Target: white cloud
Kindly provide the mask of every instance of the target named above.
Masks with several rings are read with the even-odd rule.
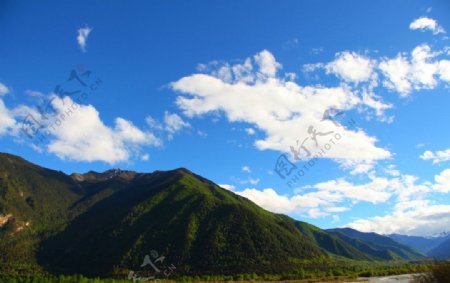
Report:
[[[246,128],[245,130],[248,135],[254,135],[255,134],[255,130],[252,128]]]
[[[208,134],[207,133],[200,130],[198,130],[197,133],[198,135],[204,138],[208,136]]]
[[[226,64],[220,68],[228,69],[226,77],[220,76],[213,71],[208,74],[194,74],[183,78],[171,84],[173,89],[182,93],[177,99],[176,104],[188,117],[204,115],[210,113],[224,112],[230,122],[244,122],[249,123],[266,134],[265,138],[256,140],[255,144],[258,149],[265,150],[269,149],[291,154],[290,146],[295,146],[298,140],[309,136],[308,130],[311,126],[319,132],[339,132],[344,136],[337,145],[325,153],[323,157],[337,159],[350,159],[356,161],[378,160],[387,158],[391,156],[390,152],[375,145],[377,141],[374,137],[369,136],[360,129],[352,130],[342,127],[338,127],[330,120],[322,120],[324,112],[330,108],[348,110],[356,107],[362,103],[361,97],[344,86],[329,88],[318,86],[301,86],[281,75],[277,77],[277,73],[282,67],[269,52],[265,50],[251,58],[247,58],[244,64],[230,66]],[[313,153],[320,151],[320,147],[331,138],[323,138],[317,145],[313,143],[308,145]],[[236,72],[235,69],[246,69],[245,75],[241,72]],[[355,76],[356,79],[362,80],[363,76]]]
[[[440,79],[444,81],[450,82],[450,60],[441,60],[438,65],[438,71]]]
[[[143,154],[141,157],[141,161],[148,161],[150,159],[150,155],[148,154]]]
[[[446,169],[434,177],[435,183],[427,182],[417,183],[418,178],[410,175],[402,175],[398,178],[394,178],[389,181],[392,193],[396,195],[397,199],[392,211],[382,216],[377,216],[366,219],[359,219],[345,225],[364,232],[373,232],[385,234],[396,233],[410,235],[429,236],[443,231],[447,231],[450,224],[450,205],[437,204],[429,199],[430,194],[437,193],[446,193],[450,192],[450,169]]]
[[[261,191],[256,189],[246,189],[241,192],[236,192],[237,194],[245,197],[249,199],[258,205],[272,212],[277,213],[282,213],[286,214],[291,213],[296,209],[297,203],[295,200],[283,195],[279,195],[273,188],[268,188]]]
[[[6,94],[9,93],[9,88],[5,85],[2,83],[0,83],[0,135],[2,135],[6,133],[14,128],[16,124],[16,121],[12,112],[6,106],[3,101],[1,97]]]
[[[280,195],[272,188],[268,188],[261,190],[254,188],[248,188],[242,191],[235,191],[236,193],[249,199],[266,209],[273,212],[280,213],[292,213],[306,217],[310,217],[314,218],[327,216],[331,213],[338,213],[348,211],[351,206],[348,202],[355,204],[359,202],[378,203],[386,202],[393,195],[393,191],[399,186],[400,181],[391,181],[385,178],[372,177],[371,181],[365,184],[357,185],[351,183],[343,179],[333,180],[316,184],[311,186],[306,186],[296,190],[294,195],[290,197],[286,195]],[[345,206],[338,205],[346,203]]]
[[[247,173],[251,173],[251,170],[249,166],[243,166],[242,169],[242,171]]]
[[[38,91],[30,90],[26,90],[25,92],[28,96],[32,97],[43,98],[46,96],[44,93]]]
[[[78,29],[78,33],[77,40],[79,46],[83,52],[86,52],[86,48],[87,40],[89,35],[93,29],[87,26],[86,27]]]
[[[432,52],[430,45],[424,44],[415,48],[412,52],[412,59],[411,80],[417,88],[415,89],[420,89],[424,88],[427,89],[431,89],[435,87],[437,83],[436,79],[434,77],[438,70],[436,62],[430,62],[430,60],[438,54]]]
[[[184,121],[178,114],[165,111],[162,123],[156,119],[151,116],[147,116],[145,120],[147,124],[151,129],[160,130],[164,130],[167,134],[169,140],[172,140],[174,135],[180,131],[185,128],[189,128],[192,126],[188,122]],[[197,131],[197,135],[198,134],[203,137],[207,137],[207,134],[201,131]]]
[[[233,191],[237,194],[247,198],[265,209],[275,213],[292,214],[310,218],[316,218],[328,216],[331,213],[347,211],[348,208],[334,206],[334,203],[343,200],[341,196],[325,191],[321,191],[313,192],[301,195],[302,194],[296,194],[290,197],[287,195],[280,195],[272,188],[268,188],[261,190],[254,188],[248,188],[241,191]]]
[[[445,30],[440,26],[438,24],[436,20],[426,17],[421,17],[417,19],[416,19],[412,22],[411,23],[409,27],[412,30],[419,30],[423,31],[428,30],[432,32],[434,34],[445,33]]]
[[[277,72],[281,67],[281,64],[278,63],[275,58],[269,51],[265,50],[254,56],[255,63],[259,66],[259,76],[260,74],[262,78],[271,78],[275,76]]]
[[[0,96],[2,96],[8,93],[9,93],[9,88],[7,86],[2,83],[0,83]]]
[[[362,201],[376,204],[386,202],[392,195],[392,193],[388,191],[391,185],[387,178],[373,177],[369,183],[358,185],[353,184],[343,179],[332,180],[316,184],[310,187],[322,191],[326,191],[331,193],[340,195],[342,198],[346,198],[355,201]]]
[[[419,183],[417,177],[410,175],[399,175],[387,177],[376,177],[374,171],[368,174],[369,181],[356,184],[342,178],[331,180],[300,188],[295,190],[295,194],[291,196],[278,194],[272,187],[261,190],[254,188],[248,188],[242,191],[235,191],[236,193],[249,199],[266,209],[273,212],[298,215],[309,218],[314,218],[330,216],[350,210],[355,204],[362,203],[381,204],[395,199],[396,204],[392,213],[381,216],[357,220],[347,225],[356,229],[381,233],[405,233],[428,234],[428,223],[419,219],[423,217],[432,219],[441,217],[438,213],[441,209],[445,210],[450,207],[434,205],[426,198],[430,193],[450,191],[450,168],[435,177],[436,181],[434,185],[429,182]],[[450,222],[446,222],[433,229],[437,232],[445,231]],[[388,166],[388,170],[394,170],[395,166]],[[450,215],[442,218],[450,220]]]
[[[234,191],[236,189],[235,186],[228,184],[219,184],[219,187],[221,187],[227,190]]]
[[[359,219],[347,225],[346,226],[365,232],[374,232],[382,234],[388,234],[397,233],[409,235],[428,236],[445,231],[447,231],[450,224],[450,205],[441,205],[433,204],[429,201],[417,200],[398,203],[392,213],[384,216],[378,216],[367,219]]]
[[[163,129],[163,125],[157,120],[150,116],[147,116],[145,119],[146,122],[149,127],[153,129],[161,130]]]
[[[433,152],[429,150],[426,150],[420,157],[421,159],[426,160],[432,160],[433,164],[438,164],[450,160],[450,149],[445,149],[447,150]]]
[[[383,85],[389,89],[397,91],[403,96],[409,95],[412,90],[431,89],[435,88],[439,82],[438,77],[443,81],[450,82],[450,64],[448,60],[436,60],[437,56],[442,54],[442,52],[433,52],[428,44],[422,44],[413,49],[409,59],[406,54],[400,53],[394,59],[384,58],[380,62],[379,67],[386,79],[383,81]]]
[[[386,59],[382,61],[379,65],[380,68],[384,74],[388,79],[384,84],[387,88],[391,89],[396,90],[405,97],[411,91],[412,87],[410,82],[408,78],[410,70],[410,65],[406,58],[400,54],[394,59]]]
[[[254,179],[256,178],[249,177],[246,179],[233,178],[235,177],[231,178],[237,183],[243,185],[249,184],[252,185],[257,185],[260,181],[260,179],[258,178]]]
[[[91,162],[96,161],[102,161],[111,164],[119,162],[128,161],[132,153],[139,150],[140,147],[146,145],[155,146],[159,146],[161,141],[149,132],[144,132],[137,128],[130,122],[122,118],[116,118],[115,123],[115,128],[110,128],[103,123],[97,110],[92,105],[83,105],[73,104],[70,98],[66,97],[64,101],[56,97],[52,102],[53,107],[60,113],[64,113],[70,105],[78,105],[69,116],[65,118],[60,126],[52,126],[49,130],[53,138],[47,146],[48,151],[55,154],[62,159],[66,159]]]
[[[351,175],[366,174],[374,167],[374,164],[372,163],[361,163],[353,166],[350,166],[350,168],[353,168],[351,172],[350,173]],[[343,166],[346,166],[344,163]]]
[[[349,52],[345,51],[347,52],[337,53],[335,61],[328,63],[325,67],[327,73],[332,73],[336,75],[345,81],[350,82],[358,83],[362,82],[367,81],[373,76],[374,70],[375,62],[372,60],[362,55],[353,52]]]
[[[303,71],[307,73],[316,71],[316,70],[324,68],[325,65],[322,63],[314,63],[310,64],[307,64],[303,65]]]
[[[387,168],[384,168],[384,172],[392,176],[396,177],[401,175],[400,171],[396,169],[396,166],[391,164],[392,165],[388,165]]]
[[[438,191],[436,192],[446,193],[450,192],[450,169],[444,169],[440,174],[435,176],[435,185],[433,185],[433,190]]]
[[[178,132],[182,130],[184,128],[188,128],[192,126],[187,122],[183,121],[183,120],[180,116],[175,113],[172,114],[166,111],[165,110],[164,116],[165,130],[168,132],[169,136],[169,140],[172,139],[173,135]]]
[[[2,99],[0,99],[0,135],[2,135],[6,133],[13,128],[16,124],[16,122],[12,114],[8,108],[5,105]]]

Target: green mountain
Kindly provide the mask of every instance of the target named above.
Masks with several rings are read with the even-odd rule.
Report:
[[[208,274],[275,273],[291,272],[303,268],[319,269],[333,262],[335,256],[356,260],[399,259],[415,259],[421,256],[403,247],[363,243],[380,253],[393,253],[393,257],[383,257],[354,243],[356,238],[343,236],[335,231],[329,232],[286,216],[268,212],[247,199],[222,188],[210,181],[183,168],[170,171],[156,171],[152,173],[139,173],[114,169],[102,173],[94,172],[68,175],[32,164],[19,157],[8,154],[0,154],[0,274],[19,273],[43,269],[52,273],[96,275],[125,275],[131,270],[139,270],[146,255],[151,255],[168,265],[176,267],[177,274]]]
[[[283,216],[287,219],[290,220],[303,235],[308,239],[313,242],[324,250],[328,252],[329,254],[341,256],[351,259],[360,260],[372,260],[375,258],[371,256],[350,245],[335,235],[319,228],[308,223],[303,222],[294,220],[286,216]]]
[[[337,236],[348,244],[369,255],[376,259],[385,260],[400,260],[404,259],[409,260],[417,260],[424,259],[425,255],[411,247],[396,241],[388,237],[374,233],[365,233],[349,228],[341,228],[337,229],[331,229],[327,231]]]

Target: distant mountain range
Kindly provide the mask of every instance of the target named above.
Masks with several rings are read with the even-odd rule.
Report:
[[[438,259],[446,259],[446,260],[450,259],[450,237],[446,237],[446,239],[437,246],[430,250],[428,254],[432,257]]]
[[[338,229],[331,229],[327,231],[338,236],[343,239],[349,244],[375,257],[386,260],[416,259],[423,259],[424,254],[417,250],[407,245],[403,244],[388,237],[373,233],[365,233],[349,228],[342,228]]]
[[[388,237],[372,233],[364,233],[350,229],[323,230],[310,224],[295,220],[287,216],[269,212],[243,197],[239,196],[184,168],[168,171],[157,171],[150,173],[140,173],[115,169],[101,173],[95,172],[67,175],[62,172],[40,167],[14,155],[0,153],[0,273],[21,272],[25,269],[43,269],[53,273],[72,274],[76,273],[94,276],[107,276],[139,269],[146,254],[162,255],[166,262],[174,265],[179,274],[231,274],[257,272],[274,273],[289,272],[301,266],[331,263],[337,258],[368,261],[417,260],[426,258],[423,253]]]
[[[413,236],[397,235],[399,234],[387,235],[397,241],[405,244],[415,248],[430,257],[438,259],[450,259],[450,233],[441,233],[441,234],[428,237]]]
[[[426,254],[427,254],[432,250],[436,248],[441,244],[448,239],[450,239],[450,235],[446,233],[442,233],[442,234],[430,237],[410,236],[395,234],[387,235],[391,238],[397,241],[413,247],[418,250]]]

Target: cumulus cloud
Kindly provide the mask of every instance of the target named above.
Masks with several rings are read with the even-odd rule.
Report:
[[[399,233],[408,235],[423,236],[428,236],[446,231],[447,231],[450,223],[450,205],[444,205],[434,204],[427,200],[417,200],[398,203],[392,213],[384,216],[378,216],[367,219],[359,219],[347,225],[346,226],[365,232],[376,232],[382,234],[386,234]]]
[[[233,190],[237,194],[247,198],[267,210],[275,213],[292,214],[309,218],[318,218],[328,216],[332,213],[343,212],[349,210],[349,207],[336,206],[336,203],[340,203],[347,200],[344,196],[338,193],[325,190],[319,190],[303,194],[297,193],[292,196],[278,194],[273,188],[268,188],[260,190],[255,188],[248,188],[240,191]]]
[[[9,88],[5,85],[2,83],[0,83],[0,136],[10,131],[15,127],[16,123],[16,121],[13,114],[10,109],[8,109],[4,103],[2,98],[1,97],[9,93]]]
[[[345,51],[347,52],[338,53],[335,60],[329,63],[325,67],[327,73],[332,73],[347,82],[351,82],[358,83],[362,82],[367,81],[372,77],[374,73],[375,61],[367,57],[358,54],[354,52],[349,52]]]
[[[347,226],[364,231],[382,233],[404,233],[427,234],[428,224],[422,222],[419,217],[440,218],[437,214],[440,209],[446,210],[446,206],[436,206],[427,198],[432,193],[444,193],[450,191],[450,169],[436,175],[434,184],[427,182],[420,182],[416,176],[410,175],[403,175],[396,172],[387,177],[376,176],[375,172],[369,173],[366,181],[355,183],[343,178],[322,182],[296,189],[291,196],[278,194],[276,190],[272,188],[261,189],[249,188],[239,191],[235,190],[236,193],[249,199],[266,209],[275,213],[293,214],[308,218],[329,217],[349,210],[358,203],[374,204],[373,205],[385,203],[389,201],[396,201],[393,212],[383,216],[361,219],[351,222]],[[450,222],[440,223],[435,232],[444,232],[443,227],[448,226]],[[388,166],[386,170],[394,170],[395,166]],[[449,215],[440,220],[450,219]],[[421,208],[425,209],[422,216]]]
[[[444,169],[440,174],[435,176],[435,185],[433,185],[433,189],[438,192],[445,193],[446,193],[450,192],[450,169]]]
[[[9,109],[5,106],[4,102],[0,98],[0,135],[2,135],[6,133],[14,127],[16,123],[16,121],[13,116],[13,115]]]
[[[447,82],[450,82],[450,60],[440,60],[438,64],[438,71],[440,79]]]
[[[100,118],[98,111],[92,105],[78,105],[77,109],[67,118],[61,126],[53,127],[49,130],[53,139],[48,143],[47,148],[49,152],[53,153],[62,159],[91,162],[96,161],[103,161],[112,164],[129,160],[130,156],[142,146],[146,145],[153,146],[160,146],[160,140],[151,133],[140,130],[129,121],[122,118],[115,118],[115,128],[107,127]],[[52,101],[52,105],[58,112],[63,113],[67,110],[67,105],[74,105],[72,100],[67,97],[63,100],[55,96]]]
[[[432,160],[433,164],[438,164],[450,160],[450,149],[447,149],[445,150],[433,152],[429,150],[426,150],[420,157],[421,159],[426,160]]]
[[[378,66],[386,78],[383,82],[383,85],[389,89],[397,91],[403,96],[409,95],[412,90],[431,89],[435,88],[439,82],[437,78],[445,82],[450,82],[450,65],[448,60],[438,60],[434,59],[442,52],[433,52],[428,44],[422,44],[413,49],[409,57],[403,53],[398,54],[395,58],[383,58]]]
[[[438,204],[430,199],[431,194],[450,192],[450,169],[446,169],[434,177],[434,183],[428,182],[418,183],[418,178],[410,175],[402,175],[398,178],[390,179],[391,192],[396,195],[396,203],[392,210],[383,216],[378,216],[365,219],[358,219],[346,225],[347,226],[365,232],[375,232],[384,234],[397,233],[409,235],[429,236],[443,231],[447,231],[450,224],[450,205]]]
[[[407,59],[400,53],[396,58],[392,59],[386,59],[382,61],[379,65],[380,68],[384,74],[389,80],[383,81],[385,86],[390,89],[396,90],[404,96],[410,93],[412,87],[410,82],[408,78],[410,71],[410,65]]]
[[[89,36],[93,29],[87,26],[79,29],[78,28],[78,33],[77,40],[78,44],[82,51],[82,52],[86,52],[86,48],[87,40]]]
[[[411,22],[409,28],[412,30],[417,30],[426,31],[426,30],[430,31],[434,34],[445,33],[445,31],[442,27],[438,25],[437,21],[431,18],[425,17],[420,17]]]
[[[343,198],[350,199],[353,201],[361,201],[368,202],[373,204],[386,202],[393,194],[388,190],[392,189],[390,181],[386,178],[376,177],[372,177],[371,181],[365,184],[357,185],[350,182],[344,179],[332,180],[316,184],[310,187],[319,191],[326,191],[336,195],[343,199]]]
[[[309,136],[312,128],[323,133],[339,132],[345,137],[331,150],[327,151],[323,157],[337,159],[347,159],[363,161],[384,159],[391,156],[390,152],[376,145],[377,139],[368,135],[360,129],[351,130],[335,122],[322,119],[325,111],[331,109],[349,110],[363,104],[362,99],[355,93],[344,86],[330,88],[319,86],[301,86],[279,73],[282,67],[270,52],[264,50],[253,57],[245,59],[242,64],[216,66],[220,71],[209,70],[207,74],[193,74],[185,77],[171,84],[172,88],[182,94],[177,97],[176,103],[183,113],[189,117],[205,115],[209,113],[223,112],[230,122],[246,122],[265,133],[266,137],[255,141],[256,147],[261,150],[274,150],[286,153],[292,154],[291,146],[295,146],[297,142]],[[310,144],[310,152],[320,151],[319,142]],[[364,76],[355,76],[357,80],[362,80]],[[320,143],[328,142],[328,137]]]
[[[272,212],[277,213],[282,213],[287,214],[293,212],[295,209],[296,204],[294,200],[286,196],[280,195],[272,188],[268,188],[263,190],[251,189],[246,189],[241,192],[236,192],[236,193],[249,199],[258,205]]]

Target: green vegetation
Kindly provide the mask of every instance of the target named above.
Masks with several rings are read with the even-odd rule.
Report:
[[[269,281],[308,280],[321,281],[326,280],[326,282],[341,281],[347,279],[355,279],[359,277],[380,276],[386,276],[409,273],[421,273],[429,270],[429,266],[425,264],[403,264],[399,263],[388,266],[385,262],[376,262],[372,267],[368,267],[363,263],[355,262],[355,265],[343,266],[318,266],[314,269],[309,269],[309,267],[301,268],[293,272],[272,274],[264,273],[245,273],[230,275],[213,275],[180,276],[170,277],[169,280],[162,278],[157,281],[158,283],[167,282],[205,282],[256,281],[260,282]],[[9,276],[0,275],[0,282],[17,283],[57,283],[73,283],[77,282],[90,283],[119,283],[132,282],[126,275],[108,279],[90,278],[81,275],[63,276],[64,275],[57,276],[46,274],[36,273],[36,274],[24,276],[23,275]],[[421,283],[436,282],[434,281],[419,281]],[[149,280],[149,282],[155,282],[155,280]],[[447,281],[438,281],[438,283],[443,282]]]
[[[0,153],[0,216],[7,220],[0,227],[0,274],[6,282],[47,282],[42,280],[61,280],[87,280],[77,274],[94,278],[98,276],[123,280],[131,270],[139,270],[145,256],[153,250],[165,257],[164,264],[177,266],[172,278],[188,281],[197,278],[208,281],[218,278],[225,280],[255,279],[262,280],[277,280],[384,275],[423,271],[423,265],[411,265],[406,262],[412,259],[423,259],[422,255],[383,236],[359,234],[355,236],[322,230],[310,224],[294,220],[289,217],[268,212],[247,199],[219,187],[210,181],[183,168],[171,171],[157,171],[147,174],[114,170],[101,173],[74,174],[70,176],[60,172],[39,167],[18,157]],[[58,277],[59,274],[76,276],[72,277]]]
[[[374,233],[363,233],[353,229],[347,228],[343,228],[341,229],[332,229],[328,231],[350,245],[367,254],[379,260],[420,260],[426,257],[425,255],[418,251],[410,247],[400,243],[390,238]]]
[[[442,261],[438,262],[434,262],[431,266],[429,270],[429,272],[416,276],[415,281],[417,283],[448,283],[450,279],[450,262],[448,261]]]

